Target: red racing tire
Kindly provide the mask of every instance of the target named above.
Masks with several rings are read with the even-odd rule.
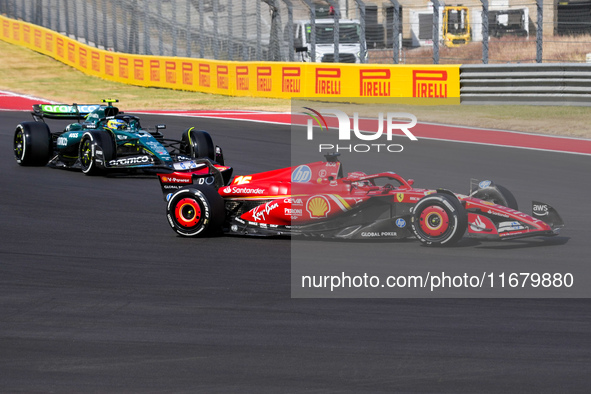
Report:
[[[174,193],[170,198],[167,205],[167,218],[170,225],[177,234],[187,237],[202,237],[212,235],[221,230],[225,217],[224,200],[214,188],[208,187],[200,187],[198,188],[189,188],[181,189]]]
[[[457,198],[443,193],[437,193],[426,196],[417,202],[413,209],[413,215],[411,219],[411,224],[413,231],[418,239],[425,245],[432,246],[451,246],[458,242],[463,236],[467,227],[467,215],[464,208]]]

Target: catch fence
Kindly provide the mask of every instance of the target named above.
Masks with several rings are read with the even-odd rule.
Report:
[[[177,56],[221,60],[252,61],[306,61],[405,64],[439,64],[561,62],[585,62],[591,49],[591,0],[462,0],[460,5],[432,0],[188,0],[0,0],[0,13],[54,30],[94,47],[123,53],[164,56]]]

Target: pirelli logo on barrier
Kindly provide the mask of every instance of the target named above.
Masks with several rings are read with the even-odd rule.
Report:
[[[12,25],[12,38],[17,41],[20,41],[21,37],[21,25],[17,23],[16,23]]]
[[[222,89],[229,89],[229,67],[225,65],[217,65],[216,67],[217,83],[217,88]]]
[[[199,72],[199,86],[206,87],[211,87],[211,83],[210,66],[209,64],[199,64],[198,68]]]
[[[121,57],[120,59],[119,57],[119,75],[121,78],[128,79],[129,77],[129,60],[130,59]]]
[[[134,77],[136,80],[143,81],[144,79],[144,61],[141,59],[134,59],[134,63],[133,61],[134,67]]]
[[[109,75],[110,76],[114,76],[114,60],[113,56],[109,55],[105,55],[105,74]]]
[[[93,71],[99,73],[100,71],[100,53],[98,52],[92,51],[91,54],[91,67]]]
[[[390,80],[391,76],[391,71],[388,69],[360,69],[360,97],[390,97],[391,93],[391,84]]]
[[[184,62],[181,64],[182,82],[185,85],[190,85],[192,86],[194,82],[193,77],[194,73],[193,72],[193,64],[189,62]]]
[[[45,50],[50,53],[53,53],[53,34],[48,32],[46,32],[45,35]]]
[[[62,38],[58,37],[56,40],[57,48],[57,56],[64,58],[65,56],[64,45],[64,41]]]
[[[257,91],[270,92],[272,88],[272,68],[265,66],[263,67],[257,67]]]
[[[413,70],[413,97],[426,98],[448,98],[448,75],[446,70]]]
[[[325,95],[341,95],[341,68],[316,68],[315,77],[315,93]]]
[[[87,55],[87,51],[85,48],[81,47],[79,47],[79,66],[85,69],[88,67]]]
[[[23,25],[23,41],[30,45],[31,42],[31,27],[27,25]]]
[[[236,86],[237,90],[246,91],[250,90],[249,89],[249,74],[248,67],[246,66],[236,66]]]
[[[150,60],[150,80],[155,82],[159,82],[160,80],[160,61],[158,60]]]
[[[43,48],[42,47],[42,31],[38,29],[34,29],[34,46],[39,49]]]
[[[6,20],[4,20],[3,23],[3,36],[7,38],[10,38],[10,22]]]
[[[76,48],[74,43],[70,42],[68,42],[67,47],[68,56],[68,60],[72,63],[74,63],[76,62],[75,51]]]
[[[165,64],[165,73],[166,83],[175,84],[176,84],[176,63],[172,61],[166,61]]]
[[[291,93],[301,93],[301,67],[282,67],[282,92]]]

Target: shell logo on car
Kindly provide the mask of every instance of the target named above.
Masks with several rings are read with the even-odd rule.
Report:
[[[326,218],[330,210],[330,206],[329,202],[327,198],[323,196],[314,196],[309,199],[306,206],[306,209],[310,215],[311,218]]]

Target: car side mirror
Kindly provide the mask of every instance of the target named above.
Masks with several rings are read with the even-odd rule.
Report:
[[[308,50],[308,48],[306,47],[297,47],[296,45],[295,50],[296,53],[307,52]]]
[[[164,124],[158,124],[157,126],[156,124],[156,129],[158,130],[162,129],[166,129],[166,125]]]

